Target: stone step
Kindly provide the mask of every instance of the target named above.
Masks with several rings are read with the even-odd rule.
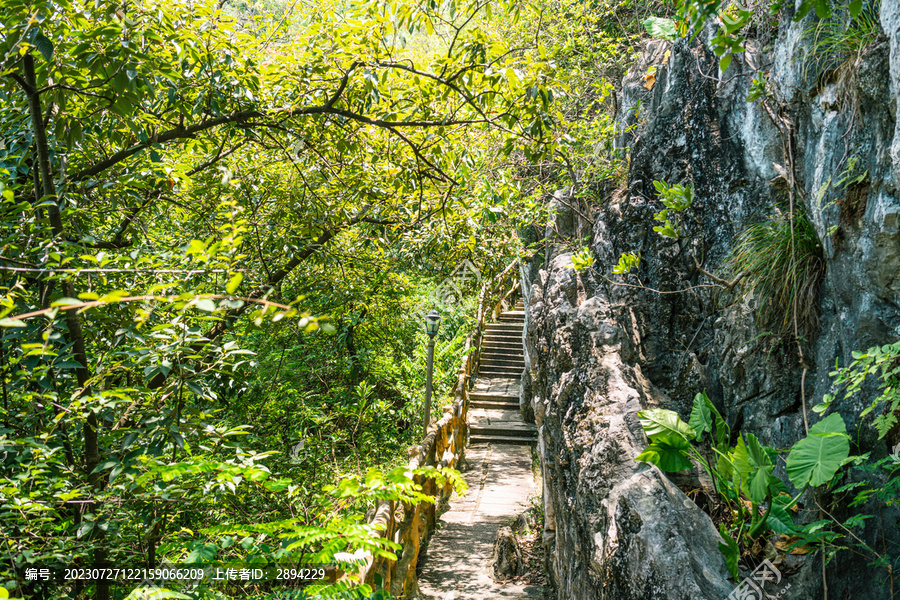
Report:
[[[470,391],[469,396],[470,400],[501,402],[514,402],[518,405],[518,394],[514,393],[501,393],[482,391]]]
[[[512,341],[494,340],[484,340],[481,345],[482,352],[489,350],[515,350],[521,352],[523,351],[521,340]]]
[[[482,345],[489,345],[495,342],[517,344],[520,348],[522,345],[522,337],[521,333],[517,334],[512,332],[486,332],[482,341]]]
[[[489,323],[485,325],[484,329],[487,331],[496,330],[510,330],[521,331],[524,327],[524,322],[510,321],[499,321],[497,322]]]
[[[520,365],[494,364],[489,364],[483,361],[479,366],[478,370],[480,374],[485,375],[488,371],[492,372],[497,371],[512,372],[514,371],[520,374],[524,369],[524,364]]]
[[[491,339],[483,342],[481,346],[482,354],[494,351],[498,351],[508,353],[513,352],[519,354],[524,354],[524,349],[521,341]]]
[[[483,332],[483,337],[485,338],[489,336],[514,338],[522,344],[523,336],[523,331],[521,328],[516,330],[510,329],[488,329]]]
[[[487,359],[491,358],[499,360],[510,360],[518,362],[524,362],[524,352],[520,349],[505,348],[500,350],[490,349],[482,350],[481,357],[482,362]]]
[[[507,367],[520,369],[524,370],[525,366],[524,359],[523,357],[512,357],[505,355],[482,355],[480,365],[482,367]]]
[[[504,401],[499,401],[480,399],[472,399],[470,393],[470,407],[475,409],[479,408],[483,409],[502,410],[519,410],[519,404],[517,399],[513,399]]]
[[[469,439],[469,444],[482,444],[487,443],[499,445],[531,445],[533,446],[537,444],[537,438],[494,436],[484,436],[480,435],[476,436],[472,435]]]
[[[482,345],[482,355],[499,350],[499,353],[510,353],[510,352],[521,355],[524,355],[524,350],[521,343],[516,344],[512,342],[499,341],[495,340],[491,340],[487,343]]]
[[[532,425],[521,422],[499,422],[499,423],[487,425],[470,425],[470,435],[487,436],[516,437],[523,437],[527,438],[536,437],[537,433],[537,429]]]
[[[521,337],[523,331],[523,327],[515,324],[495,324],[488,325],[485,329],[485,334],[489,334],[494,333],[508,335],[515,335]]]
[[[522,376],[522,370],[500,370],[493,368],[489,368],[485,369],[480,369],[478,375],[484,378],[496,378],[517,379]]]
[[[525,310],[512,310],[500,313],[499,319],[503,320],[504,318],[509,319],[513,319],[524,320],[525,316]]]

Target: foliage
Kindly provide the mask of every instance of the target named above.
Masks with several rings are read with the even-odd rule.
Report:
[[[818,325],[817,310],[818,288],[824,272],[823,252],[814,228],[801,210],[796,210],[792,223],[789,215],[777,212],[767,220],[748,226],[739,236],[725,263],[725,272],[732,277],[746,271],[744,297],[753,293],[758,326],[765,330],[774,330],[776,334],[785,337],[793,337],[795,315],[800,337],[812,335]]]
[[[664,224],[658,226],[654,226],[653,230],[663,237],[677,239],[681,236],[681,213],[692,205],[694,197],[694,191],[693,184],[689,183],[685,185],[677,184],[670,185],[663,181],[654,180],[653,184],[657,191],[659,198],[666,208],[653,216],[655,220]],[[675,211],[670,220],[670,211]]]
[[[593,253],[589,247],[585,247],[580,252],[572,255],[572,264],[566,266],[579,272],[589,269],[593,265],[595,261]]]
[[[832,394],[826,394],[823,398],[823,402],[815,406],[813,410],[823,414],[838,396],[849,397],[860,393],[864,384],[871,376],[878,384],[879,393],[868,407],[861,412],[860,416],[865,417],[881,405],[884,410],[874,418],[873,425],[881,439],[897,424],[900,410],[900,341],[892,344],[871,347],[866,352],[852,351],[852,363],[844,367],[839,367],[839,360],[835,361],[835,370],[829,374],[833,379],[837,390]]]
[[[755,77],[751,83],[746,100],[748,102],[754,102],[760,98],[767,99],[772,95],[768,91],[767,87],[768,81],[767,77],[765,73],[761,73]]]
[[[483,2],[295,5],[279,14],[209,1],[118,3],[15,0],[4,5],[0,43],[0,154],[2,263],[0,369],[2,383],[0,501],[7,552],[0,559],[1,576],[25,598],[59,594],[106,599],[124,591],[102,583],[66,584],[62,590],[21,580],[23,566],[151,565],[189,555],[209,543],[233,557],[286,551],[278,532],[305,532],[304,553],[375,543],[358,516],[372,495],[334,497],[322,487],[379,465],[383,473],[402,462],[421,397],[423,335],[415,314],[463,258],[473,258],[487,278],[515,253],[519,191],[503,160],[542,160],[557,150],[554,78],[548,57],[513,48],[490,29]],[[465,304],[447,315],[437,349],[437,392],[444,391],[458,362],[469,317]],[[237,539],[242,523],[264,528]]]
[[[622,274],[628,273],[634,268],[638,268],[640,264],[640,252],[636,253],[623,253],[620,257],[618,264],[612,269],[613,273]]]
[[[770,529],[780,533],[793,533],[796,528],[788,511],[810,485],[820,485],[832,480],[849,457],[849,444],[843,421],[839,415],[833,415],[811,428],[809,435],[796,443],[787,456],[788,474],[793,485],[801,492],[792,500],[784,484],[773,473],[776,450],[761,445],[754,434],[740,434],[735,446],[730,446],[731,430],[704,392],[695,396],[689,422],[685,423],[673,410],[651,409],[637,412],[641,424],[651,443],[635,460],[651,463],[665,471],[678,471],[693,468],[692,460],[702,466],[712,480],[719,496],[733,516],[729,532],[723,524],[720,529],[724,542],[720,546],[732,575],[738,580],[737,561],[740,555],[739,544],[745,533],[748,539],[756,538]],[[717,460],[711,461],[693,444],[702,440],[705,433],[709,436],[709,443]],[[750,509],[746,509],[744,497],[749,499]]]
[[[664,39],[670,41],[677,39],[677,33],[675,23],[672,19],[657,17],[649,17],[643,21],[643,25],[649,35],[654,38]]]
[[[849,455],[849,438],[842,418],[835,413],[821,420],[810,428],[807,436],[795,443],[787,459],[786,466],[787,474],[793,485],[798,488],[803,488],[809,485],[815,487],[825,484],[831,480]]]
[[[697,37],[706,22],[711,18],[717,18],[721,26],[711,41],[711,47],[720,59],[719,67],[723,72],[728,68],[734,55],[744,51],[743,42],[746,37],[746,31],[756,18],[755,11],[763,10],[772,16],[777,16],[787,5],[794,6],[793,2],[789,3],[782,0],[768,0],[759,4],[759,8],[747,11],[736,4],[719,0],[677,0],[678,11],[676,18],[679,22],[679,29],[683,35],[691,34],[693,40]],[[827,19],[833,15],[833,6],[838,5],[838,11],[842,10],[841,5],[846,8],[846,12],[853,20],[863,12],[863,0],[850,0],[848,4],[843,0],[802,0],[797,5],[793,17],[794,21],[800,21],[815,8],[815,15],[820,19]]]
[[[807,77],[811,79],[820,77],[831,71],[852,75],[858,60],[865,48],[878,38],[881,33],[879,18],[880,0],[868,1],[863,10],[859,2],[849,2],[845,0],[837,3],[829,16],[816,21],[804,29],[803,36],[807,43],[800,59]],[[851,9],[860,6],[855,10]]]

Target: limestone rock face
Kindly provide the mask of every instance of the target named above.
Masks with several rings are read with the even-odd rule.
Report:
[[[820,80],[796,58],[809,42],[802,34],[808,22],[793,23],[787,14],[770,50],[750,41],[725,75],[718,71],[718,59],[702,42],[651,43],[642,62],[626,76],[617,98],[617,145],[631,149],[629,179],[594,208],[592,226],[571,209],[563,191],[551,201],[557,213],[545,232],[546,248],[522,270],[526,310],[526,366],[529,372],[521,405],[539,426],[544,479],[545,543],[551,548],[549,566],[561,600],[725,599],[734,587],[717,546],[720,539],[710,519],[659,469],[632,460],[648,445],[635,413],[643,408],[664,407],[688,417],[694,394],[705,390],[734,430],[755,434],[765,444],[786,450],[803,436],[801,368],[793,343],[778,343],[755,326],[752,297],[741,303],[696,270],[694,259],[715,273],[743,227],[789,205],[784,173],[790,168],[802,192],[797,195],[822,244],[826,267],[818,298],[819,327],[803,346],[808,370],[802,386],[808,408],[830,390],[835,358],[846,364],[851,352],[900,338],[900,67],[900,2],[881,2],[882,38],[867,48],[848,77]],[[842,552],[827,567],[829,598],[880,599],[890,595],[866,561]],[[663,239],[653,231],[653,215],[661,209],[652,181],[693,182],[697,199],[685,215],[682,240]],[[801,561],[783,598],[822,598],[820,556],[814,553]],[[571,252],[562,241],[590,235],[595,267],[579,273],[570,268]],[[744,99],[758,69],[769,71],[774,92],[769,111]],[[864,395],[833,404],[853,432],[860,423],[859,412],[873,397]],[[853,194],[835,184],[853,156],[868,178]],[[897,439],[878,440],[867,421],[859,430],[861,449],[882,457]],[[623,252],[641,252],[640,280],[611,274]],[[884,529],[896,537],[897,512],[892,509],[883,513]],[[659,66],[652,91],[641,84],[648,65]],[[810,500],[798,516],[808,522],[819,517]],[[882,527],[875,518],[863,535],[871,544]],[[786,119],[789,145],[771,117]],[[656,291],[622,286],[627,281]],[[636,119],[632,109],[639,99],[642,103]],[[811,425],[820,417],[808,410]]]
[[[497,539],[494,546],[492,561],[493,565],[493,574],[496,579],[506,579],[524,574],[527,567],[517,538],[510,526],[499,527]]]

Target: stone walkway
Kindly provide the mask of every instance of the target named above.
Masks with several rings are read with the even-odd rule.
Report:
[[[465,453],[469,468],[465,474],[469,489],[462,499],[454,493],[450,501],[450,509],[439,518],[438,527],[429,544],[418,581],[423,597],[429,600],[458,600],[541,599],[542,587],[513,583],[495,583],[492,577],[491,557],[499,526],[508,524],[527,508],[529,496],[535,489],[532,470],[531,448],[527,445],[489,444],[470,445]]]
[[[525,423],[519,409],[520,380],[525,365],[522,344],[524,310],[518,305],[514,310],[501,313],[499,321],[488,325],[482,343],[479,370],[471,392],[468,416],[470,428],[469,445],[466,450],[468,492],[462,499],[454,493],[450,500],[449,510],[441,515],[422,561],[418,584],[425,599],[432,600],[518,600],[542,598],[542,587],[516,583],[496,583],[492,576],[492,555],[500,524],[510,524],[528,508],[529,497],[535,490],[532,468],[531,447],[538,441],[535,425]]]

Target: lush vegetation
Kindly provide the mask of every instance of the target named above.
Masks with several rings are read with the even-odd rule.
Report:
[[[265,597],[273,589],[244,580],[162,592],[136,585],[59,580],[62,568],[132,568],[215,560],[245,564],[343,562],[363,551],[386,557],[399,550],[361,519],[374,500],[427,501],[413,475],[460,483],[453,471],[405,471],[405,449],[420,436],[426,339],[420,317],[435,304],[443,306],[435,369],[438,402],[451,386],[471,322],[477,280],[455,277],[457,267],[470,260],[485,279],[505,268],[544,217],[542,199],[552,190],[567,185],[576,208],[598,197],[601,182],[622,179],[628,160],[612,150],[613,85],[633,60],[636,43],[648,33],[668,38],[695,33],[704,20],[718,14],[725,28],[717,43],[724,57],[736,51],[753,19],[715,1],[612,0],[534,2],[299,2],[4,0],[0,28],[0,308],[0,542],[0,586],[26,598]],[[775,452],[748,441],[732,446],[716,437],[716,461],[705,463],[726,504],[738,510],[727,526],[738,541],[770,527],[783,493],[775,480],[761,476],[747,489],[745,452],[768,475]],[[704,400],[690,424],[650,435],[677,465],[699,455],[695,444],[712,429],[713,408]],[[694,188],[656,182],[664,206],[656,232],[676,239]],[[322,597],[385,597],[351,579],[313,591]],[[592,269],[594,257],[588,248],[573,258],[574,269]],[[53,568],[54,580],[24,578],[27,568]],[[640,255],[623,255],[619,273],[640,266]],[[824,0],[804,0],[800,11],[819,10]],[[855,0],[843,22],[861,15]],[[754,504],[748,512],[739,499],[749,492]],[[888,486],[864,491],[875,496],[892,492]],[[869,371],[885,361],[851,366]]]
[[[203,560],[331,562],[342,552],[397,550],[355,517],[376,497],[418,502],[423,496],[403,467],[406,447],[421,435],[425,337],[420,316],[442,296],[437,288],[467,258],[485,278],[506,266],[518,247],[516,228],[531,218],[509,166],[552,156],[558,144],[549,53],[544,48],[510,46],[497,32],[514,21],[504,7],[473,3],[419,4],[247,5],[206,2],[83,3],[11,1],[3,4],[0,95],[3,245],[2,428],[3,585],[24,597],[121,597],[142,594],[140,586],[61,580],[60,568],[146,567]],[[456,303],[443,302],[443,323],[436,350],[437,397],[453,382],[471,317],[477,282],[455,281]],[[268,593],[265,586],[244,581],[198,587],[192,597],[248,596]],[[27,568],[54,568],[54,581],[24,579]]]

